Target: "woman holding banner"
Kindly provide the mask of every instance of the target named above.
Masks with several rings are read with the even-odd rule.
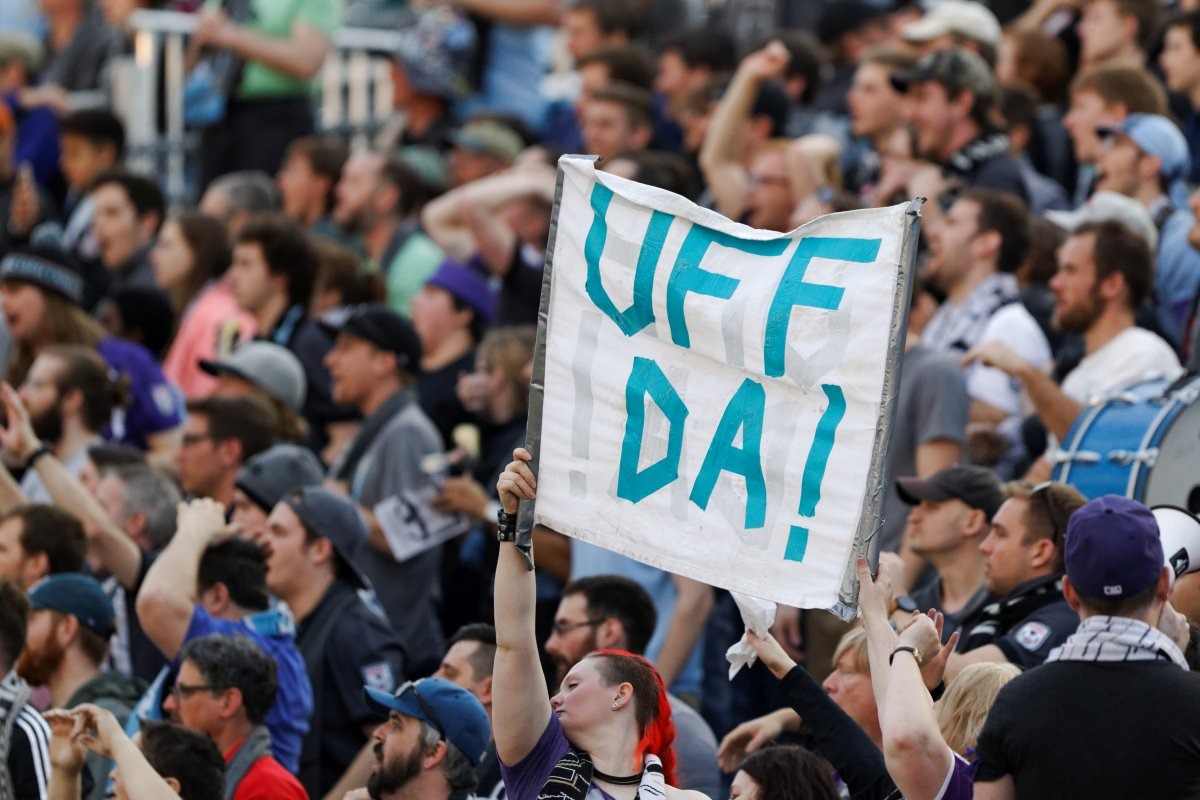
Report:
[[[702,793],[675,789],[674,730],[664,684],[651,664],[643,658],[623,651],[597,651],[584,658],[567,673],[557,694],[548,699],[539,659],[539,647],[535,633],[535,576],[514,544],[519,500],[534,500],[536,487],[528,450],[517,449],[511,462],[498,479],[498,492],[503,510],[499,518],[500,553],[496,571],[495,612],[497,648],[493,677],[493,715],[494,737],[508,797],[512,800],[532,800],[548,796],[578,800],[647,800],[664,796],[673,800],[706,800]]]

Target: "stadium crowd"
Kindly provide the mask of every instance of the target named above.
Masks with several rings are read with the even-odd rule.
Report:
[[[1200,797],[1200,576],[1161,541],[1159,512],[1116,494],[1089,498],[1053,472],[1089,401],[1151,377],[1167,388],[1200,361],[1200,4],[1193,0],[723,0],[208,0],[5,0],[0,9],[0,603],[0,800],[383,798],[1042,798]],[[559,155],[595,154],[600,170],[674,192],[753,228],[786,233],[824,214],[926,199],[896,402],[881,529],[858,568],[860,620],[846,625],[827,612],[780,607],[770,636],[747,635],[761,662],[729,681],[723,654],[744,629],[729,593],[537,527],[535,572],[513,545],[518,502],[537,496],[526,440],[529,389]],[[133,12],[148,7],[197,14],[187,49],[188,199],[165,197],[161,174],[136,171],[117,99],[118,63],[134,54]],[[399,31],[399,48],[386,54],[395,113],[359,147],[317,126],[314,99],[336,29],[349,24]]]

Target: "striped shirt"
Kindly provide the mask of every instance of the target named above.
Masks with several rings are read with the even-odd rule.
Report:
[[[12,725],[11,738],[7,746],[8,754],[6,767],[10,775],[15,796],[24,800],[46,800],[48,779],[50,774],[49,745],[51,728],[35,708],[27,704],[20,708]],[[11,708],[24,684],[13,669],[0,682],[0,731],[4,728],[4,714]]]

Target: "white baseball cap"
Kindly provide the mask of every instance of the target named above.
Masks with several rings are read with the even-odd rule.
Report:
[[[947,34],[953,34],[994,47],[998,46],[1003,31],[995,15],[986,7],[980,3],[969,0],[945,0],[933,7],[920,18],[901,29],[901,37],[911,43],[924,43]]]
[[[1047,220],[1069,232],[1086,223],[1112,220],[1123,224],[1146,241],[1152,253],[1157,251],[1158,232],[1153,220],[1148,211],[1139,201],[1110,190],[1102,190],[1096,192],[1084,203],[1074,210],[1047,210],[1043,215]]]

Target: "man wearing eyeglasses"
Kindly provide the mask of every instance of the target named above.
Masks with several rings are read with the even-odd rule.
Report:
[[[962,636],[947,666],[945,678],[948,682],[967,664],[985,662],[1010,662],[1026,669],[1042,664],[1052,649],[1066,640],[1078,627],[1079,617],[1064,600],[1062,588],[1063,540],[1069,518],[1087,499],[1068,484],[1049,482],[1033,488],[1019,483],[1008,485],[1008,498],[994,515],[991,531],[979,546],[986,558],[985,583],[990,599],[977,613],[962,622]]]
[[[411,797],[426,800],[466,800],[476,785],[475,770],[488,746],[491,735],[489,719],[481,703],[467,690],[441,678],[427,678],[402,685],[393,695],[365,685],[364,691],[372,707],[388,717],[373,733],[376,767],[368,781],[366,790],[350,794],[348,798],[370,798],[374,800],[394,800]]]
[[[218,745],[226,762],[226,797],[235,800],[307,800],[308,796],[298,780],[272,757],[270,733],[263,723],[276,695],[278,687],[275,662],[247,637],[210,634],[188,642],[180,653],[181,662],[177,679],[164,704],[165,710],[178,717],[184,727],[206,734]]]

